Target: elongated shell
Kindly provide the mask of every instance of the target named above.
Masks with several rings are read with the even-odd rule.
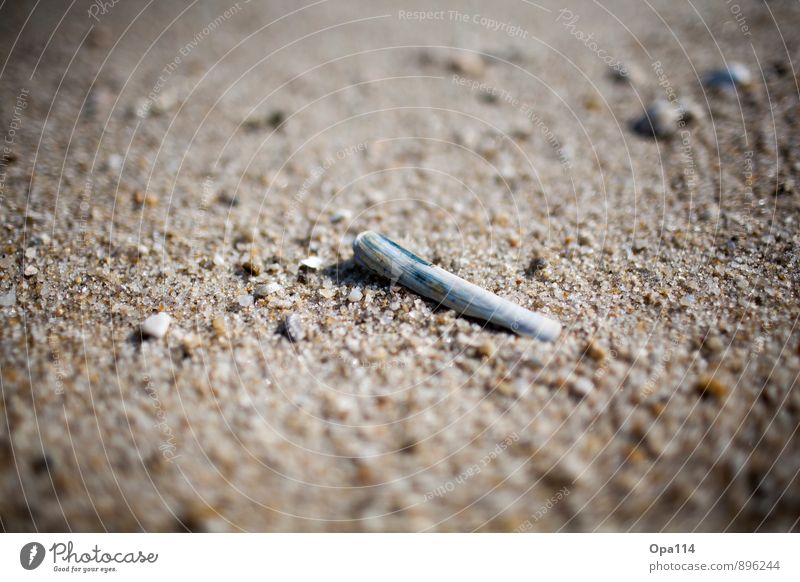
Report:
[[[558,322],[524,308],[460,278],[421,258],[384,236],[372,231],[364,231],[357,236],[353,243],[355,259],[359,264],[375,273],[455,310],[462,314],[491,322],[509,329],[519,334],[531,336],[547,341],[554,341],[560,332],[561,326]]]

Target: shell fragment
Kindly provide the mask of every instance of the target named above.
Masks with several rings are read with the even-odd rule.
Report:
[[[353,242],[354,255],[358,264],[394,283],[399,283],[421,295],[438,302],[464,315],[484,320],[509,329],[521,335],[532,336],[545,341],[554,341],[560,333],[561,324],[541,314],[530,311],[462,279],[419,257],[382,235],[371,231],[366,231],[359,234]]]

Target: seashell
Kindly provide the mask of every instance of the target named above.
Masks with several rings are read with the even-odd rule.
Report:
[[[282,324],[282,331],[287,338],[294,343],[302,341],[306,336],[305,328],[301,316],[295,313],[290,313],[284,320]]]
[[[300,267],[310,270],[319,270],[322,265],[322,259],[316,256],[310,256],[300,261]]]
[[[162,338],[166,333],[171,322],[171,318],[167,313],[161,312],[160,313],[149,316],[141,325],[140,328],[143,336],[154,338]]]
[[[509,329],[521,335],[532,336],[545,341],[554,341],[560,333],[561,324],[541,314],[533,312],[464,280],[417,256],[386,237],[373,231],[366,231],[359,234],[353,242],[354,255],[358,264],[394,283],[399,283],[421,295],[438,302],[464,315],[484,320]]]
[[[705,85],[711,88],[726,90],[733,90],[737,87],[746,88],[753,85],[753,78],[746,66],[738,62],[730,62],[727,67],[710,72],[705,79]]]

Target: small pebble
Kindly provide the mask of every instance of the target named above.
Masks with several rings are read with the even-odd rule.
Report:
[[[648,107],[646,114],[634,123],[634,130],[643,135],[651,135],[657,138],[665,138],[673,135],[677,132],[681,125],[681,119],[685,123],[689,123],[695,116],[687,114],[687,108],[680,104],[675,105],[663,100],[657,100]]]
[[[151,207],[155,207],[158,202],[158,198],[154,194],[143,192],[138,190],[134,192],[134,200],[137,204],[141,206],[145,205]]]
[[[217,337],[222,338],[227,337],[227,328],[225,320],[223,316],[217,316],[212,322],[212,328],[217,336]]]
[[[779,195],[790,195],[794,193],[796,189],[795,181],[790,177],[786,177],[780,184],[776,192]]]
[[[332,215],[331,220],[332,223],[338,223],[343,221],[350,220],[352,216],[352,212],[346,209],[339,209]]]
[[[225,191],[221,191],[217,197],[217,202],[221,204],[230,208],[239,206],[239,199],[235,197],[231,196]]]
[[[284,123],[286,116],[284,112],[279,110],[276,110],[265,116],[254,115],[245,120],[243,124],[244,128],[248,131],[257,131],[269,128],[276,129]]]
[[[474,78],[482,78],[485,74],[486,65],[482,57],[476,53],[464,52],[459,52],[450,59],[450,68],[456,72]]]
[[[171,318],[167,313],[161,312],[147,318],[141,325],[141,331],[143,335],[154,338],[160,338],[164,337],[171,322]]]
[[[547,260],[537,254],[531,260],[525,273],[529,276],[536,276],[540,271],[544,270],[547,266]]]
[[[178,107],[180,103],[180,99],[177,92],[174,90],[164,90],[156,98],[149,102],[149,107],[142,109],[147,113],[151,114],[155,116],[163,115],[173,110]]]
[[[587,344],[585,348],[584,352],[587,356],[596,361],[600,361],[604,359],[606,355],[606,351],[591,339]]]
[[[585,396],[592,392],[593,388],[593,384],[589,379],[581,377],[576,379],[571,386],[573,392],[577,395],[581,396]]]
[[[609,74],[613,81],[620,83],[629,83],[632,85],[640,85],[644,82],[645,77],[640,68],[630,65],[623,66],[609,67]]]
[[[730,62],[727,69],[723,68],[710,72],[705,79],[705,84],[711,88],[727,90],[733,90],[738,87],[745,88],[752,86],[753,82],[752,75],[744,64],[737,62]]]
[[[476,348],[477,353],[482,356],[487,358],[491,358],[496,354],[497,349],[494,343],[490,340],[486,340],[486,341],[479,344]]]
[[[237,298],[238,304],[242,307],[248,307],[253,305],[254,299],[253,295],[248,294],[244,294]]]
[[[298,342],[303,340],[306,334],[301,316],[295,313],[292,313],[285,318],[282,325],[283,331],[287,338],[288,339],[293,342]]]
[[[724,398],[729,392],[727,387],[715,377],[707,375],[703,375],[697,380],[696,389],[700,395],[705,397],[710,396],[719,399]]]
[[[725,348],[725,343],[717,336],[712,336],[707,338],[703,344],[704,349],[711,354],[716,354],[722,352]]]
[[[24,272],[24,276],[32,276],[37,274],[38,273],[38,269],[33,265],[29,265],[25,268]]]
[[[266,118],[266,122],[269,126],[273,128],[277,128],[283,124],[286,119],[286,115],[283,111],[279,110],[275,110]]]
[[[191,354],[193,351],[202,345],[202,340],[200,336],[191,332],[184,335],[181,339],[180,343],[182,348],[187,355]]]
[[[260,274],[262,270],[262,266],[258,261],[254,259],[250,259],[241,263],[241,268],[247,273],[251,275],[256,276]]]
[[[13,307],[16,303],[16,291],[13,286],[7,293],[0,295],[0,307]]]
[[[300,262],[301,267],[312,270],[319,270],[322,265],[322,261],[319,257],[313,256],[309,256]]]
[[[238,227],[237,232],[238,242],[244,242],[251,243],[255,242],[258,236],[258,229],[242,225]]]
[[[510,381],[506,380],[502,380],[492,387],[494,391],[504,396],[511,397],[516,396],[517,392],[516,387]]]
[[[357,287],[352,290],[348,296],[348,301],[352,302],[356,302],[360,301],[363,297],[363,292]]]
[[[284,288],[278,283],[273,282],[268,284],[259,286],[254,289],[253,295],[257,298],[261,298],[278,293],[280,291]]]

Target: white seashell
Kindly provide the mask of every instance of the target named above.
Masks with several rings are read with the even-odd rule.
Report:
[[[301,266],[311,270],[319,270],[322,265],[322,259],[316,256],[310,256],[299,262]]]
[[[561,324],[545,316],[528,310],[464,280],[424,260],[380,234],[370,231],[366,231],[359,234],[353,243],[355,258],[358,263],[373,272],[388,279],[394,283],[399,283],[420,294],[455,310],[464,315],[481,319],[509,329],[521,335],[532,336],[545,341],[554,341],[560,333]]]
[[[160,338],[165,335],[171,322],[171,318],[167,313],[161,312],[147,318],[141,325],[141,331],[143,335],[155,338]]]

